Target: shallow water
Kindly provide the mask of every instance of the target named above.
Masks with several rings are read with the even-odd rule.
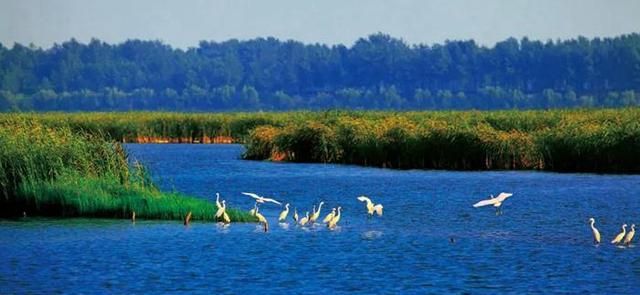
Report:
[[[126,145],[131,155],[146,164],[164,189],[173,189],[212,200],[218,190],[230,206],[250,209],[254,203],[240,191],[255,192],[289,202],[302,214],[315,203],[324,200],[323,216],[339,204],[344,210],[339,229],[331,232],[322,227],[301,229],[293,225],[281,226],[275,221],[281,208],[273,205],[263,205],[260,210],[270,220],[271,230],[264,234],[256,224],[235,224],[225,229],[211,223],[195,223],[186,228],[179,222],[139,221],[135,224],[120,220],[52,220],[0,221],[0,293],[104,293],[185,291],[191,293],[273,293],[332,292],[343,293],[497,293],[638,293],[640,289],[640,247],[620,248],[604,243],[597,247],[592,245],[587,218],[594,216],[606,242],[619,232],[621,223],[640,223],[640,176],[519,172],[400,171],[337,165],[272,163],[240,160],[241,145]],[[471,203],[502,191],[511,191],[515,195],[504,203],[503,215],[497,216],[492,208],[472,208]],[[384,204],[384,216],[367,219],[363,205],[354,198],[363,193]]]

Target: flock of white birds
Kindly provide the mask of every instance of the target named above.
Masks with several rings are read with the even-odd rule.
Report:
[[[259,211],[259,204],[271,203],[281,205],[282,203],[272,198],[267,198],[254,193],[242,192],[242,194],[250,197],[255,200],[254,208],[250,210],[250,214],[258,219],[259,223],[263,225],[264,231],[268,231],[268,221]],[[321,214],[322,207],[325,203],[321,201],[318,205],[317,210],[314,204],[311,214],[306,210],[304,217],[300,218],[295,207],[292,216],[294,223],[302,227],[316,224]],[[496,215],[502,214],[502,204],[514,194],[502,192],[497,196],[490,195],[489,199],[479,201],[472,206],[476,208],[486,206],[492,206],[496,208]],[[622,224],[622,230],[611,242],[612,244],[629,246],[634,238],[635,232],[635,224],[632,224],[629,232],[626,231],[627,224]],[[330,230],[336,229],[341,218],[342,209],[339,205],[337,208],[333,208],[321,221]],[[356,200],[365,203],[366,211],[369,217],[376,215],[382,216],[383,212],[383,204],[375,204],[368,196],[359,196]],[[216,192],[216,203],[218,210],[216,213],[216,219],[226,225],[230,224],[230,219],[226,212],[226,205],[225,200],[220,201],[220,195]],[[601,241],[601,236],[599,231],[595,226],[595,218],[590,218],[589,220],[593,235],[594,241],[598,245]],[[278,223],[285,223],[290,211],[290,203],[285,203],[283,211],[278,215]]]
[[[310,212],[306,211],[304,217],[300,218],[295,207],[292,218],[296,225],[303,227],[321,223],[326,225],[329,230],[333,230],[337,228],[342,214],[342,207],[339,206],[334,208],[320,221],[319,220],[324,203],[322,200],[316,208],[315,204]],[[254,193],[242,192],[242,194],[253,198],[255,202],[254,207],[249,212],[252,216],[256,217],[259,223],[263,225],[264,231],[268,231],[269,227],[268,221],[259,211],[259,204],[273,203],[282,206],[282,203],[272,198],[264,197]],[[230,219],[226,211],[226,200],[220,201],[220,195],[216,192],[216,204],[218,209],[215,215],[216,219],[226,225],[230,224]],[[361,196],[356,199],[365,203],[368,216],[378,215],[382,217],[383,211],[383,204],[374,204],[372,200],[365,196]],[[278,223],[286,223],[290,210],[290,203],[285,203],[283,211],[278,215]]]
[[[626,230],[627,224],[622,224],[622,231],[614,237],[610,244],[629,246],[634,238],[635,232],[635,224],[631,224],[631,229],[628,233]],[[589,219],[590,226],[592,230],[595,245],[601,243],[601,235],[599,231],[595,226],[595,221],[594,217]]]

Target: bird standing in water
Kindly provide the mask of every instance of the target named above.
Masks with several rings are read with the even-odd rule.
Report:
[[[601,236],[599,231],[598,230],[594,225],[595,224],[595,220],[594,218],[590,218],[589,220],[593,235],[594,241],[595,244],[599,244],[601,240]]]
[[[629,246],[631,243],[634,237],[635,233],[635,224],[632,224],[631,226],[631,230],[627,233],[625,238],[624,239],[624,245]]]
[[[323,219],[323,223],[325,223],[325,224],[331,221],[335,215],[336,213],[336,208],[332,208],[332,209],[331,213],[327,214],[327,216]]]
[[[314,205],[314,210],[312,215],[310,216],[309,221],[309,222],[313,224],[319,218],[322,206],[323,206],[324,202],[320,202],[317,211],[315,211],[315,207]]]
[[[338,207],[337,210],[337,214],[331,219],[327,225],[328,228],[331,229],[335,229],[337,225],[337,224],[341,218],[341,207]]]
[[[627,224],[623,224],[622,227],[622,232],[617,235],[611,242],[613,244],[619,244],[623,239],[626,233],[626,230]]]
[[[304,226],[308,223],[309,217],[309,213],[307,210],[306,215],[306,216],[301,219],[300,220],[299,224],[301,225],[299,226]]]
[[[288,202],[285,206],[285,209],[280,213],[278,221],[281,223],[285,222],[287,216],[289,212],[289,204]]]

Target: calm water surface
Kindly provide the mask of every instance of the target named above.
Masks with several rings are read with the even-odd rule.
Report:
[[[489,293],[583,293],[638,294],[640,290],[640,247],[620,248],[604,243],[598,247],[591,245],[591,233],[586,221],[594,216],[605,241],[610,241],[623,222],[640,224],[640,176],[517,172],[399,171],[348,166],[240,161],[241,145],[127,145],[130,155],[146,163],[162,187],[213,200],[218,190],[230,206],[249,209],[254,205],[241,191],[258,192],[290,203],[302,214],[315,203],[324,200],[323,217],[331,207],[342,206],[344,210],[339,229],[331,232],[322,227],[307,229],[281,226],[275,221],[280,209],[270,204],[260,209],[271,222],[271,231],[265,234],[254,224],[234,224],[225,229],[211,223],[195,223],[186,228],[179,222],[139,221],[135,224],[120,220],[52,220],[0,221],[0,293],[160,293],[171,291],[194,293],[281,293],[290,294],[331,292],[342,293]],[[494,192],[512,191],[515,195],[504,204],[504,215],[496,216],[492,208],[472,208],[471,204]],[[367,219],[363,205],[355,199],[362,193],[385,205],[384,217]]]

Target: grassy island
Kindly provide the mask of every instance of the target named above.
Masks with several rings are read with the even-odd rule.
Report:
[[[186,196],[175,192],[169,193],[162,192],[153,184],[143,166],[139,164],[129,165],[126,153],[119,143],[107,140],[101,135],[73,130],[67,126],[48,127],[37,120],[30,120],[22,116],[7,115],[0,124],[0,213],[2,217],[19,216],[24,212],[30,216],[81,217],[129,218],[134,210],[138,219],[182,219],[191,211],[193,220],[213,220],[216,209],[215,205],[205,200]],[[229,215],[233,221],[255,221],[248,213],[228,208]]]

